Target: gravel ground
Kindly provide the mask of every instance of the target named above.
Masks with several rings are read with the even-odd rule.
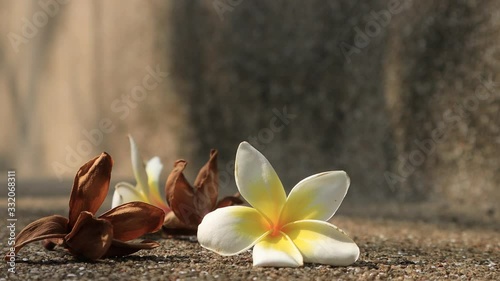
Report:
[[[346,267],[336,267],[314,264],[307,264],[301,268],[253,268],[251,251],[232,257],[222,257],[202,248],[191,238],[159,240],[162,246],[151,251],[142,251],[126,258],[108,259],[93,263],[78,261],[61,250],[57,251],[47,251],[38,243],[34,243],[22,249],[17,258],[16,274],[7,274],[7,264],[2,263],[1,270],[3,276],[0,280],[197,280],[377,280],[381,279],[412,280],[464,279],[469,280],[500,280],[500,236],[497,225],[487,224],[467,225],[441,220],[432,221],[415,219],[407,220],[361,216],[356,214],[334,216],[333,223],[346,231],[358,244],[361,250],[361,256],[354,265]],[[65,199],[54,199],[52,203],[46,204],[41,208],[36,202],[31,204],[25,203],[18,215],[17,233],[28,223],[40,217],[56,213],[65,215]],[[0,244],[3,250],[7,248],[7,237],[6,222],[2,219],[0,237]]]

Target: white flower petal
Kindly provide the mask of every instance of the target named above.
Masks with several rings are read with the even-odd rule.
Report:
[[[146,166],[146,170],[148,181],[149,190],[149,194],[151,201],[158,201],[163,202],[163,200],[160,194],[159,188],[159,184],[160,176],[163,166],[161,162],[159,157],[153,157],[147,162]]]
[[[131,151],[131,159],[134,176],[137,182],[137,184],[143,191],[146,195],[148,192],[148,183],[147,176],[144,163],[142,157],[134,140],[130,134],[129,136],[130,145]]]
[[[265,218],[256,210],[250,207],[238,206],[231,206],[217,209],[206,215],[198,227],[197,237],[200,245],[206,248],[222,255],[232,255],[237,254],[250,248],[258,241],[268,233],[268,227]]]
[[[254,246],[253,253],[253,265],[256,266],[291,267],[298,267],[303,265],[303,258],[297,247],[292,242],[288,236],[282,233],[281,235],[274,236],[268,235]]]
[[[295,222],[285,225],[282,229],[290,238],[303,255],[305,262],[317,263],[340,266],[346,266],[352,264],[358,259],[360,251],[357,245],[341,230],[329,223],[321,221],[311,220],[304,220]]]
[[[240,193],[245,200],[251,205],[258,210],[273,222],[277,222],[283,206],[286,200],[286,194],[279,178],[274,169],[266,158],[258,151],[247,142],[242,142],[239,146],[237,151],[235,165],[235,180]]]
[[[160,160],[160,158],[156,156],[152,158],[147,162],[146,167],[146,171],[149,183],[153,182],[158,186],[162,169],[163,169],[163,165]]]
[[[125,203],[136,201],[140,201],[148,203],[150,203],[147,199],[144,194],[137,190],[137,188],[128,183],[124,182],[120,182],[116,184],[115,189],[113,196],[112,203],[112,208],[114,208]]]
[[[284,206],[280,220],[282,224],[299,220],[321,220],[326,221],[330,219],[339,207],[347,192],[350,183],[350,179],[344,171],[331,171],[312,175],[299,182],[291,191]]]
[[[125,203],[122,196],[115,190],[113,194],[112,203],[112,208],[114,208]]]

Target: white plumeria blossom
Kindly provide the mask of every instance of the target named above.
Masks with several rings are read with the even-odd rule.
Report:
[[[112,202],[112,208],[129,202],[138,201],[148,203],[163,209],[167,212],[169,209],[164,200],[160,195],[159,186],[160,175],[163,167],[159,157],[153,157],[145,165],[138,148],[133,138],[129,135],[130,146],[131,150],[131,157],[133,173],[137,183],[135,186],[126,182],[120,182],[116,184]]]
[[[203,247],[225,256],[238,254],[253,247],[253,266],[295,267],[302,266],[304,262],[317,263],[339,266],[346,266],[355,262],[359,256],[359,247],[342,230],[327,222],[336,212],[348,191],[350,180],[345,171],[331,171],[312,175],[299,182],[291,191],[287,197],[281,182],[274,169],[265,157],[247,142],[241,142],[236,153],[235,170],[236,184],[242,196],[253,207],[233,206],[218,209],[206,215],[198,228],[198,241]]]

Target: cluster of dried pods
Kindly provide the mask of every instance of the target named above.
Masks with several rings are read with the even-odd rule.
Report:
[[[138,201],[125,203],[113,208],[96,218],[96,213],[108,194],[113,161],[110,155],[104,152],[82,166],[76,174],[70,197],[68,218],[58,215],[53,215],[36,220],[25,227],[17,236],[15,246],[15,254],[30,242],[41,241],[45,249],[52,250],[58,245],[76,257],[88,260],[95,260],[103,258],[125,256],[143,249],[152,249],[160,246],[157,242],[146,240],[139,243],[129,242],[146,234],[161,231],[169,236],[176,235],[196,235],[197,228],[204,216],[216,208],[243,203],[239,195],[227,197],[217,203],[218,191],[217,150],[211,150],[209,161],[202,167],[192,187],[184,177],[183,172],[187,163],[184,159],[175,162],[173,170],[167,180],[165,190],[169,208],[162,209],[147,203]]]
[[[167,180],[165,188],[167,201],[172,212],[167,212],[163,228],[164,233],[171,235],[183,234],[186,235],[192,235],[196,234],[197,228],[206,214],[218,208],[234,205],[238,205],[243,203],[238,194],[225,197],[218,201],[218,190],[219,188],[217,162],[217,150],[212,149],[210,153],[210,157],[208,161],[200,170],[192,187],[184,176],[183,172],[187,164],[186,160],[176,160],[174,167]]]

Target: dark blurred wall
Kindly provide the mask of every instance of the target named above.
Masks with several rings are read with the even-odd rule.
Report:
[[[175,2],[173,23],[175,27],[172,37],[176,38],[172,56],[177,91],[191,107],[190,113],[192,125],[196,128],[193,137],[199,144],[199,155],[205,156],[209,147],[218,147],[222,153],[221,158],[227,162],[233,158],[239,141],[248,140],[269,158],[289,188],[305,176],[328,169],[347,169],[358,189],[352,189],[353,195],[366,194],[383,198],[388,191],[382,174],[389,168],[394,145],[388,130],[389,117],[383,97],[382,72],[385,38],[383,33],[358,55],[353,55],[347,60],[339,47],[339,43],[352,41],[355,36],[351,25],[360,25],[374,7],[351,1],[247,1],[235,6],[233,10],[224,12],[222,20],[210,4],[194,1]],[[289,115],[284,122],[275,121],[277,116]]]
[[[225,162],[233,159],[237,144],[242,140],[249,140],[269,158],[289,188],[300,179],[310,174],[329,169],[345,169],[352,177],[351,198],[370,200],[384,198],[449,201],[455,204],[483,202],[481,208],[491,210],[499,199],[499,166],[498,91],[485,91],[484,80],[496,81],[498,62],[487,58],[486,51],[496,48],[500,23],[492,17],[500,11],[495,1],[441,1],[435,4],[428,1],[347,1],[176,1],[172,10],[172,64],[176,90],[190,107],[190,121],[195,130],[189,137],[197,142],[200,163],[211,147],[219,148]],[[294,117],[282,128],[271,128],[277,113],[285,110]],[[462,113],[456,107],[466,106]],[[477,96],[476,88],[484,93]]]
[[[500,200],[500,89],[499,85],[500,49],[498,45],[500,32],[500,3],[496,1],[450,1],[414,3],[411,14],[406,17],[396,18],[390,29],[385,61],[385,94],[389,99],[394,139],[398,149],[398,155],[405,156],[395,164],[406,163],[404,180],[395,180],[397,187],[421,194],[432,200],[446,200],[451,204],[465,207],[474,206],[478,213],[494,214]]]

